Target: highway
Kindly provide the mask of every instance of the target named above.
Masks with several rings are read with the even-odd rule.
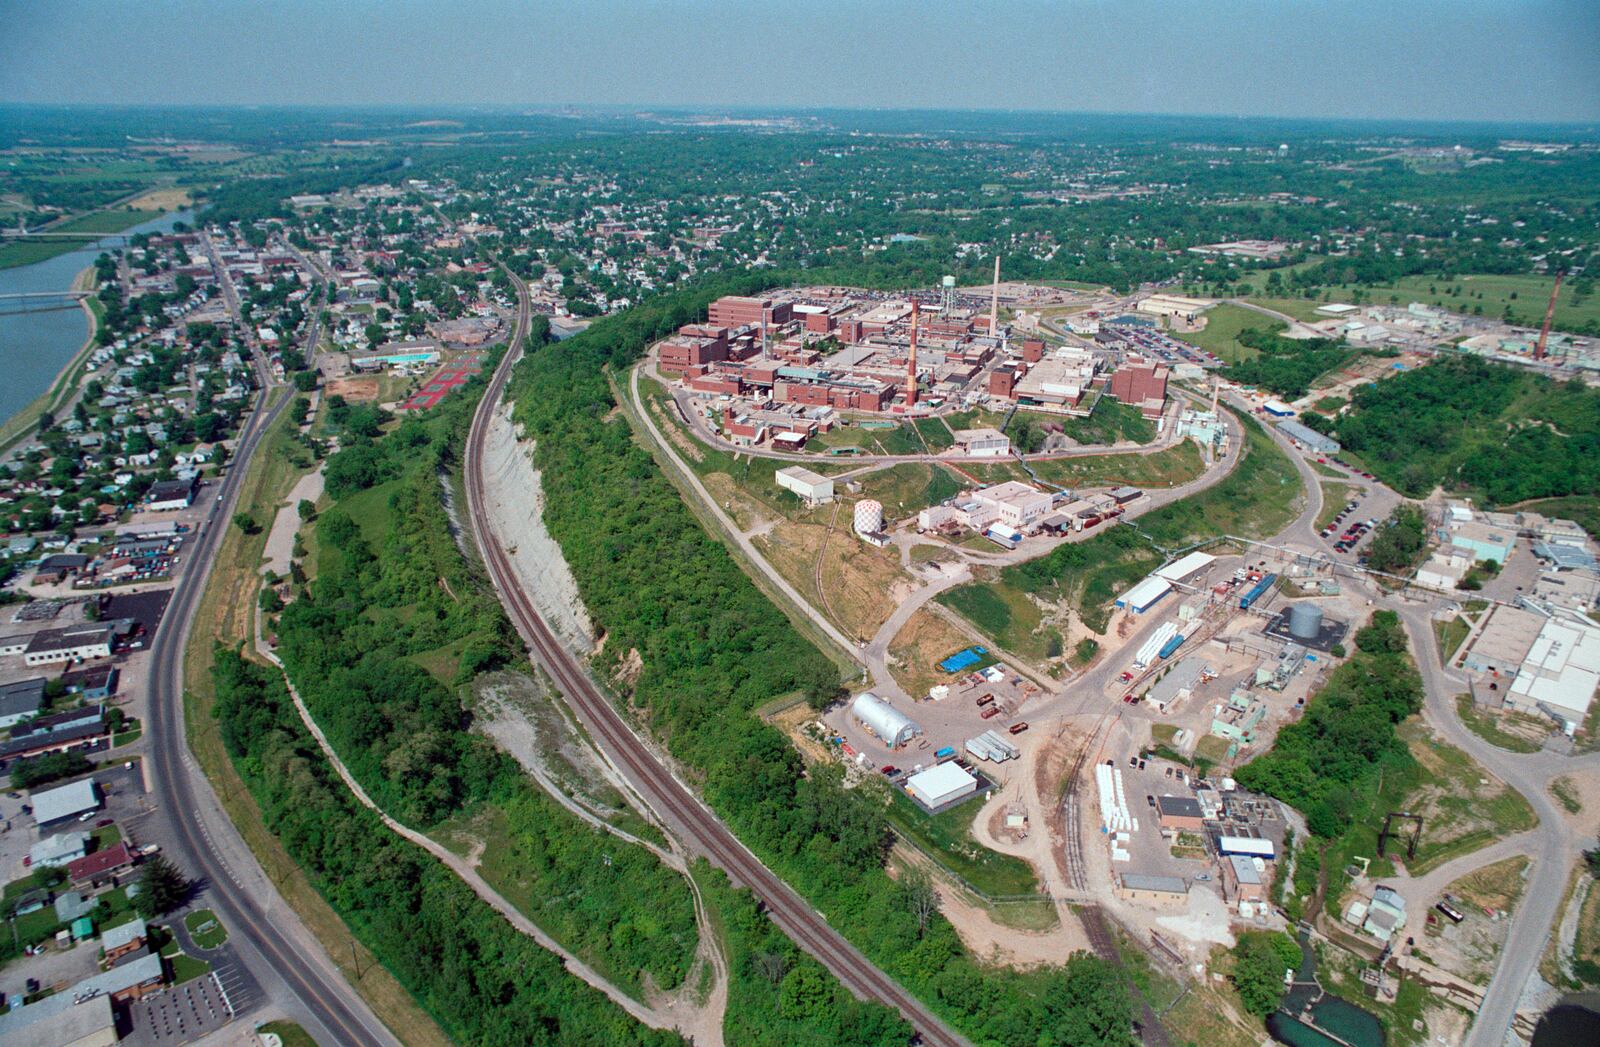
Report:
[[[385,1047],[398,1043],[347,983],[293,913],[270,886],[270,880],[238,837],[212,788],[188,754],[183,713],[183,660],[197,607],[237,499],[241,482],[267,431],[293,399],[285,395],[269,409],[271,386],[264,386],[242,432],[231,465],[217,488],[209,520],[185,550],[189,562],[173,588],[173,596],[150,649],[147,776],[154,805],[146,832],[160,840],[166,853],[185,874],[199,879],[203,903],[218,913],[245,967],[265,985],[279,981],[303,1004],[309,1033],[321,1044]],[[314,320],[307,344],[314,348],[319,333]],[[219,853],[228,843],[232,865]]]
[[[588,676],[583,664],[562,646],[519,587],[509,560],[487,524],[483,445],[489,417],[498,405],[527,329],[529,308],[526,284],[512,273],[520,304],[508,349],[476,410],[467,444],[465,475],[470,524],[492,580],[514,624],[607,758],[625,775],[644,800],[694,848],[759,897],[776,924],[858,996],[895,1008],[913,1025],[926,1044],[957,1045],[968,1042],[942,1022],[929,1008],[875,966],[807,903],[768,869],[665,767]]]

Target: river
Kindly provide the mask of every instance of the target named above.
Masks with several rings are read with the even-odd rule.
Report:
[[[0,358],[7,366],[7,380],[0,384],[0,421],[7,420],[49,389],[68,362],[82,348],[88,333],[88,317],[81,307],[43,309],[30,312],[11,312],[20,307],[20,302],[0,300]],[[93,264],[99,253],[117,245],[104,239],[31,265],[0,270],[0,295],[70,290],[78,273]],[[191,220],[191,211],[176,211],[133,227],[125,233],[170,231],[177,222]]]

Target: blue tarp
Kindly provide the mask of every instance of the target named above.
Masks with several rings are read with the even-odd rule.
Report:
[[[939,668],[943,671],[949,673],[959,672],[981,661],[986,653],[985,647],[972,647],[951,656],[939,663]]]

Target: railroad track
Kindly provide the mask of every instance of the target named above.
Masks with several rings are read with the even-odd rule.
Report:
[[[1087,891],[1087,876],[1085,872],[1078,801],[1081,772],[1105,725],[1113,718],[1105,717],[1085,742],[1069,771],[1069,784],[1062,803],[1064,847],[1069,884],[1078,892]],[[1078,907],[1077,912],[1092,949],[1103,961],[1122,967],[1122,961],[1105,914],[1098,904],[1086,904]],[[1142,992],[1130,983],[1129,989],[1140,1012],[1139,1022],[1141,1041],[1151,1047],[1170,1047],[1170,1039]]]
[[[517,583],[509,559],[489,529],[482,466],[486,424],[499,403],[527,329],[527,286],[511,273],[519,298],[518,318],[507,350],[476,410],[467,442],[465,475],[469,521],[492,580],[513,623],[606,755],[623,771],[654,811],[682,831],[687,842],[756,895],[774,922],[802,948],[821,962],[853,993],[896,1009],[911,1023],[925,1044],[956,1046],[969,1043],[918,1000],[875,966],[750,852],[659,761],[588,676],[575,657],[562,646]]]

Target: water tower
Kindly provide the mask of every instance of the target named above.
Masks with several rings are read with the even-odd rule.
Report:
[[[942,311],[947,314],[954,310],[956,299],[956,278],[952,275],[946,275],[942,278],[941,289],[941,303]]]

